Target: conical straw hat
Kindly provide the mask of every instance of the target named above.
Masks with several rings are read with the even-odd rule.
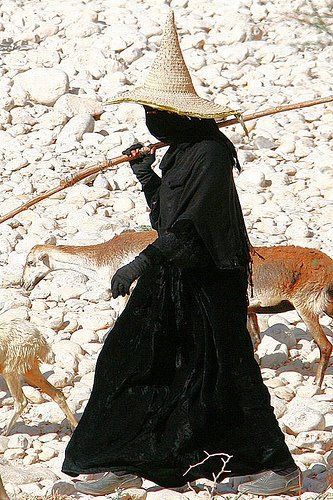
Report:
[[[209,101],[198,96],[193,85],[189,71],[185,63],[179,43],[177,32],[174,20],[174,12],[170,10],[166,21],[160,46],[155,59],[147,76],[142,86],[123,92],[111,100],[107,101],[107,104],[125,102],[134,102],[147,105],[155,108],[174,112],[178,114],[202,118],[210,118],[223,119],[230,115],[237,113],[228,108]]]

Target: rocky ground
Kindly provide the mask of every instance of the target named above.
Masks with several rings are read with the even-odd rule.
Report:
[[[136,105],[106,106],[105,101],[117,92],[139,82],[155,55],[169,2],[160,0],[65,0],[61,2],[42,0],[4,0],[0,5],[0,173],[0,214],[4,214],[38,193],[51,188],[80,168],[116,156],[136,139],[148,142],[153,140],[145,128],[143,109]],[[99,285],[72,271],[60,271],[48,276],[29,295],[19,285],[26,256],[33,245],[49,241],[80,245],[106,241],[123,230],[149,224],[148,213],[139,185],[127,165],[99,175],[92,181],[75,186],[44,201],[33,208],[0,225],[0,274],[2,322],[17,318],[30,320],[38,326],[54,349],[55,365],[42,364],[42,370],[50,382],[63,390],[73,411],[80,417],[88,398],[93,379],[95,362],[107,330],[119,313],[119,305]],[[302,0],[209,0],[173,0],[170,5],[174,8],[185,57],[200,95],[248,113],[283,104],[322,97],[333,93],[333,38],[328,0],[315,0],[316,14],[310,3]],[[253,244],[294,244],[321,249],[333,258],[333,177],[332,172],[333,104],[328,104],[268,117],[249,123],[250,139],[246,138],[239,124],[224,130],[238,148],[243,173],[234,176]],[[329,365],[321,392],[312,386],[320,352],[296,312],[260,317],[264,342],[257,354],[265,381],[272,395],[272,403],[295,460],[305,472],[303,499],[314,498],[326,491],[332,495],[333,459],[333,362]],[[24,391],[31,402],[9,437],[0,436],[1,474],[11,498],[23,498],[27,495],[42,497],[53,492],[73,495],[73,483],[60,472],[65,447],[70,437],[70,428],[56,404],[36,389],[25,386]],[[0,426],[4,427],[12,411],[12,400],[3,381],[0,388]],[[185,500],[182,494],[165,490],[155,490],[147,481],[148,499]],[[220,484],[220,492],[234,497],[239,479]],[[333,342],[332,321],[325,316],[321,320],[329,339]],[[294,17],[308,12],[309,25]],[[143,499],[147,493],[141,490],[132,496]],[[284,356],[273,356],[277,346]],[[190,498],[196,495],[190,491],[183,494]]]

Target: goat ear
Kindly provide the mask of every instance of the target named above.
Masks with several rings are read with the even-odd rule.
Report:
[[[43,262],[43,264],[44,264],[48,267],[50,267],[49,257],[48,254],[47,254],[43,253],[45,254],[41,254],[38,256],[38,260]]]
[[[45,244],[55,245],[56,243],[56,237],[53,235],[52,235],[45,241],[44,245]]]

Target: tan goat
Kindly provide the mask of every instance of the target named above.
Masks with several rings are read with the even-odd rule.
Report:
[[[68,419],[74,428],[77,424],[75,418],[68,406],[62,391],[56,388],[45,379],[39,368],[39,362],[54,363],[54,356],[44,337],[36,327],[26,320],[14,320],[6,322],[0,323],[0,373],[4,378],[7,384],[9,390],[14,400],[14,412],[9,422],[6,427],[5,435],[8,435],[20,415],[21,415],[27,404],[27,400],[22,390],[21,375],[30,386],[39,388],[53,399],[57,403]]]
[[[259,330],[256,313],[278,313],[295,309],[307,326],[320,350],[320,360],[316,376],[316,383],[321,385],[330,358],[332,347],[319,322],[319,318],[323,313],[333,318],[333,260],[328,256],[319,250],[294,246],[274,246],[272,247],[256,247],[257,254],[254,255],[253,268],[254,296],[251,300],[249,308],[249,330],[256,344],[260,342]],[[145,247],[157,237],[156,231],[127,231],[104,243],[88,246],[37,245],[29,252],[23,274],[23,284],[29,291],[50,272],[65,269],[72,269],[98,281],[109,289],[112,276],[119,267],[130,261]]]

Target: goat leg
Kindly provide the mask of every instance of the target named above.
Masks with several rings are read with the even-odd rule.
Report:
[[[296,307],[297,312],[298,312],[316,343],[320,351],[320,358],[315,379],[315,384],[321,387],[326,370],[328,365],[332,350],[332,345],[327,338],[322,327],[319,322],[319,318],[313,313],[301,307]]]
[[[247,327],[251,337],[253,343],[254,349],[255,351],[259,345],[261,341],[260,336],[260,330],[256,313],[248,311],[247,322]]]
[[[9,434],[15,423],[27,405],[27,400],[22,390],[20,375],[11,373],[2,373],[3,376],[7,384],[9,390],[14,400],[14,412],[9,422],[6,427],[4,434],[7,436]]]
[[[36,364],[32,369],[24,374],[26,380],[28,384],[38,387],[44,392],[52,398],[58,405],[66,416],[70,423],[73,429],[77,426],[77,422],[67,403],[64,395],[61,390],[56,388],[46,380],[42,373],[40,372],[39,368]]]
[[[0,500],[9,500],[9,498],[3,485],[3,483],[1,477],[0,478]]]

